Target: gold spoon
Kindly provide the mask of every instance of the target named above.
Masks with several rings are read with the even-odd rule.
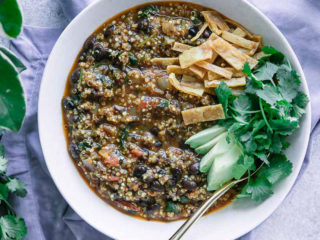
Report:
[[[242,178],[238,180],[234,180],[225,185],[218,190],[214,192],[214,194],[201,205],[199,209],[195,212],[193,214],[171,237],[169,240],[178,240],[182,238],[182,237],[195,222],[211,207],[213,203],[214,203],[227,192],[233,187],[237,184],[242,182],[248,179],[249,177],[249,176]],[[259,170],[263,165],[263,163],[262,163],[250,177],[252,176],[258,172]]]

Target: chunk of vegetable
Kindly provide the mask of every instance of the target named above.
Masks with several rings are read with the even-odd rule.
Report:
[[[220,139],[216,145],[202,158],[200,162],[200,172],[208,172],[210,169],[214,160],[218,155],[223,154],[229,150],[231,145],[227,142],[226,138],[226,134],[224,137]]]
[[[232,170],[234,166],[237,162],[242,153],[242,151],[238,145],[234,144],[232,147],[228,145],[228,151],[227,151],[223,154],[217,156],[214,160],[209,172],[207,180],[208,180],[208,186],[206,190],[211,191],[219,189],[222,185],[229,181],[233,178]]]
[[[196,148],[195,151],[200,154],[204,154],[208,153],[211,149],[213,147],[222,139],[226,137],[227,133],[225,132],[217,136],[210,141]]]
[[[226,130],[225,128],[218,125],[216,125],[212,127],[199,132],[191,137],[185,141],[185,145],[186,144],[190,145],[191,148],[195,148],[201,145],[206,143]]]

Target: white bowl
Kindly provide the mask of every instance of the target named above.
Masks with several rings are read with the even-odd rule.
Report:
[[[81,177],[68,154],[62,124],[62,111],[60,103],[63,95],[68,74],[78,53],[87,37],[109,18],[122,11],[142,3],[149,2],[146,0],[99,0],[90,5],[73,20],[64,31],[58,40],[47,62],[42,81],[39,100],[39,111],[38,115],[40,138],[43,151],[48,168],[55,183],[63,196],[73,209],[86,221],[95,228],[108,236],[118,239],[133,240],[168,239],[182,223],[182,221],[166,223],[140,220],[126,215],[116,210],[103,201],[93,192],[89,188]],[[294,163],[293,173],[276,187],[272,196],[260,204],[247,201],[232,204],[225,208],[200,219],[186,235],[184,239],[216,239],[220,240],[237,238],[253,229],[268,217],[279,205],[288,193],[297,177],[305,155],[309,139],[311,120],[311,112],[309,103],[306,113],[301,122],[301,127],[291,138],[291,146],[287,152],[287,156]],[[305,78],[296,56],[285,38],[270,20],[251,4],[243,0],[195,0],[187,2],[195,2],[210,7],[239,22],[253,32],[262,35],[265,44],[274,46],[285,54],[301,77],[303,90],[308,94],[308,90]]]

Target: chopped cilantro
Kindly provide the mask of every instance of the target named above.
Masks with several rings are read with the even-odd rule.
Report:
[[[126,128],[122,128],[120,138],[120,143],[122,148],[125,149],[126,149],[126,140],[128,136],[128,132],[129,133],[127,129]]]
[[[161,107],[164,108],[169,107],[169,101],[165,99],[160,100],[162,101],[157,105],[157,107]]]
[[[168,201],[167,204],[165,211],[168,212],[172,212],[176,214],[180,212],[180,208],[178,204],[174,203],[175,202]]]
[[[141,18],[147,18],[151,16],[149,15],[153,15],[156,14],[159,10],[157,5],[152,5],[148,6],[138,11],[138,17]]]

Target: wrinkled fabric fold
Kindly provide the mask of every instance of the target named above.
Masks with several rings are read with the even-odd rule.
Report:
[[[13,198],[13,203],[19,215],[26,220],[28,231],[27,240],[70,240],[77,239],[104,240],[111,239],[97,231],[82,220],[68,205],[58,191],[49,174],[45,164],[39,141],[37,119],[37,111],[39,88],[44,67],[52,48],[63,29],[52,29],[26,26],[20,38],[11,42],[11,48],[27,66],[27,70],[21,74],[27,97],[27,115],[23,127],[18,134],[8,133],[3,139],[6,149],[6,154],[9,160],[8,173],[18,177],[25,183],[28,191],[27,197],[23,199]],[[320,49],[317,45],[320,41],[320,24],[314,19],[320,19],[320,3],[316,0],[291,0],[281,1],[271,0],[267,1],[251,0],[251,2],[264,12],[279,28],[289,40],[299,59],[305,72],[311,96],[312,110],[312,129],[319,134],[319,125],[320,111],[317,107],[320,103],[320,84],[318,78],[319,70],[317,65],[320,61]],[[86,6],[91,2],[88,0],[56,0],[59,1],[66,18],[70,21]],[[244,240],[254,239],[254,231],[240,238]],[[303,167],[304,170],[309,162],[310,144]],[[316,135],[312,133],[311,142]],[[316,154],[320,154],[319,149]],[[276,3],[277,7],[273,7]]]

